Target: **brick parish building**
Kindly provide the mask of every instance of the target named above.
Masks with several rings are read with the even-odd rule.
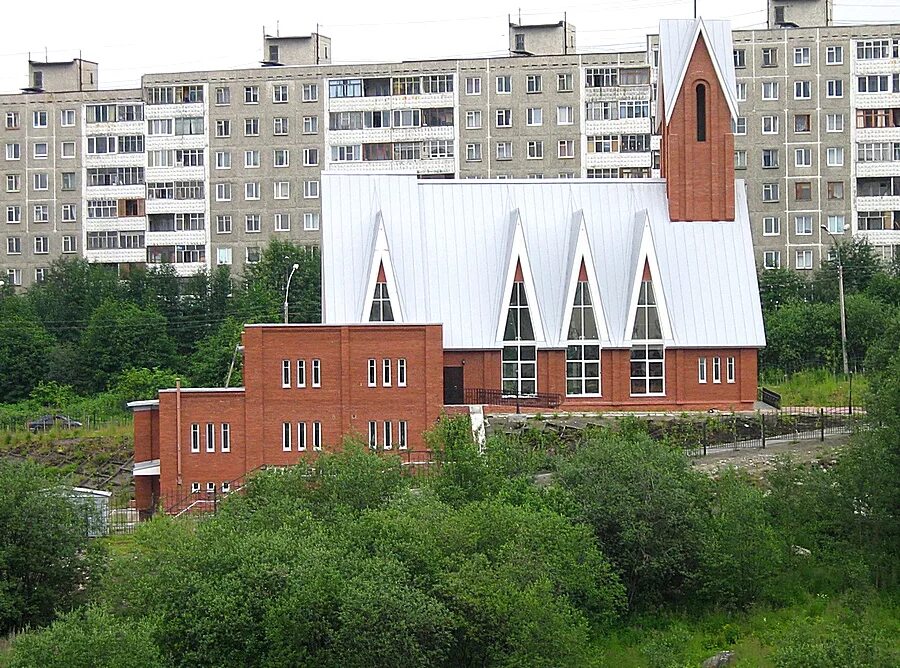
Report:
[[[372,449],[422,451],[424,433],[448,405],[485,405],[490,410],[510,410],[516,403],[564,411],[752,409],[757,389],[757,352],[765,343],[745,185],[735,181],[731,124],[736,115],[733,49],[728,22],[662,21],[660,32],[660,112],[663,179],[423,180],[412,174],[323,174],[322,281],[323,325],[247,325],[244,334],[244,388],[163,390],[156,402],[135,402],[136,494],[139,506],[170,490],[212,492],[262,466],[296,463],[301,453],[338,447],[344,434],[358,432]]]

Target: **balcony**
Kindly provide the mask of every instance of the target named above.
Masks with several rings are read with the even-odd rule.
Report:
[[[531,395],[509,396],[503,395],[502,391],[498,389],[476,388],[464,388],[464,403],[469,405],[476,404],[496,406],[503,406],[537,408],[558,408],[561,403],[561,395],[554,393],[538,393]]]

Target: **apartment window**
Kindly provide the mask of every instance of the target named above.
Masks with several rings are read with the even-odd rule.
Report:
[[[377,422],[373,421],[368,421],[368,444],[370,448],[374,450],[377,449]]]
[[[810,65],[810,47],[798,47],[794,49],[794,66],[806,66]]]
[[[795,233],[799,236],[804,236],[811,235],[813,230],[813,223],[811,215],[797,215],[795,218]]]
[[[275,149],[273,153],[273,161],[274,167],[279,168],[288,167],[290,162],[289,157],[289,149]]]
[[[762,167],[766,169],[778,168],[778,149],[763,149],[762,154]]]
[[[261,220],[260,215],[256,214],[247,214],[245,217],[245,233],[261,233]]]
[[[499,94],[507,94],[511,93],[511,78],[508,74],[507,76],[500,76],[496,77],[496,92]]]
[[[33,222],[38,223],[44,223],[49,222],[49,206],[45,204],[38,205],[33,205]],[[109,217],[115,217],[113,216],[106,216]]]
[[[740,150],[735,150],[734,155],[734,163],[735,169],[747,169],[747,151],[742,149]]]
[[[574,111],[572,106],[557,106],[557,125],[572,125],[574,122]]]
[[[542,75],[526,75],[526,93],[542,93]]]
[[[13,268],[7,270],[7,280],[10,285],[17,286],[22,286],[22,269],[11,269]]]
[[[273,119],[273,136],[283,136],[288,135],[289,119],[286,117],[277,117]]]
[[[807,133],[811,132],[811,119],[810,114],[796,114],[794,117],[794,129],[795,133]]]
[[[779,82],[775,81],[764,81],[762,84],[762,99],[767,101],[778,100],[779,96]]]
[[[6,112],[5,119],[5,129],[17,129],[20,124],[20,116],[18,112]]]
[[[153,119],[149,121],[148,130],[148,135],[159,136],[169,136],[174,134],[174,119],[168,118],[166,119]],[[108,152],[115,152],[113,150]],[[91,139],[89,138],[89,144]]]
[[[200,425],[197,423],[193,423],[191,426],[191,453],[200,453]],[[199,491],[199,483],[193,483],[198,486],[196,491]]]
[[[305,422],[297,422],[297,450],[301,452],[307,450],[307,427]]]
[[[811,157],[812,153],[810,148],[797,148],[795,151],[795,167],[811,167]]]
[[[217,264],[223,266],[228,266],[232,264],[233,255],[232,248],[228,247],[219,247],[217,250]]]
[[[826,89],[828,98],[841,98],[844,96],[843,85],[843,80],[839,79],[828,80]]]
[[[390,387],[392,379],[392,361],[389,359],[382,359],[382,387]]]
[[[316,199],[319,197],[320,189],[320,182],[317,180],[308,180],[304,182],[304,192],[303,197],[306,199]]]
[[[321,359],[312,359],[312,387],[317,388],[321,387]]]
[[[844,200],[844,183],[840,181],[838,182],[828,182],[826,191],[828,200]]]
[[[231,201],[232,197],[231,190],[231,183],[216,183],[216,201]]]
[[[304,148],[303,151],[303,162],[304,166],[317,166],[319,163],[319,153],[318,149],[312,148]]]
[[[21,175],[17,174],[8,174],[6,178],[6,192],[19,192],[21,189]]]
[[[781,255],[780,251],[769,250],[763,252],[763,265],[764,269],[778,269],[781,265]]]
[[[77,237],[70,235],[66,235],[62,237],[62,253],[73,253],[77,252]]]
[[[826,149],[826,160],[827,166],[843,166],[844,162],[844,149],[841,147],[831,147]]]
[[[761,49],[761,67],[776,67],[778,63],[777,50],[776,48],[769,47]]]
[[[303,134],[318,134],[318,116],[303,116]],[[285,130],[284,134],[287,134],[287,123],[285,123],[284,130]]]
[[[893,75],[877,75],[861,76],[857,78],[858,84],[858,91],[861,93],[882,93],[891,92],[893,83],[893,92],[898,92],[898,84],[900,84],[900,75],[895,74]]]
[[[302,93],[301,98],[303,102],[314,102],[318,100],[318,84],[303,84],[301,89]]]
[[[844,59],[843,52],[843,46],[828,46],[826,49],[826,64],[833,65],[843,64]]]
[[[244,104],[259,104],[259,87],[254,85],[255,86],[244,86]]]
[[[273,103],[280,104],[287,103],[289,99],[288,85],[284,84],[273,85]]]
[[[712,358],[713,375],[713,383],[721,383],[721,358],[717,356]]]
[[[407,449],[408,445],[408,426],[407,421],[398,421],[398,448],[402,450]]]
[[[512,127],[511,113],[511,109],[497,109],[496,112],[496,127]]]
[[[290,231],[291,226],[289,213],[276,213],[274,216],[274,228],[276,232],[283,232]]]
[[[44,191],[49,189],[49,181],[48,174],[44,172],[41,172],[33,174],[33,190],[38,191]]]
[[[570,73],[557,73],[557,92],[569,92],[573,91],[573,75]]]
[[[799,250],[795,252],[795,268],[798,269],[804,270],[813,268],[813,250]]]
[[[250,246],[245,249],[245,259],[246,263],[251,264],[259,263],[261,255],[261,251],[259,247],[255,246]]]
[[[843,234],[845,231],[845,215],[829,215],[827,218],[827,228],[830,233],[835,234]]]
[[[5,149],[6,147],[6,160],[20,160],[21,156],[21,149],[20,144],[16,143],[7,143]]]
[[[385,450],[389,450],[393,448],[392,437],[392,425],[390,421],[383,421],[383,447]]]
[[[747,135],[747,121],[746,117],[737,117],[733,122],[733,134],[738,135]]]
[[[47,111],[33,111],[33,128],[44,128],[48,127],[48,115]]]
[[[260,199],[260,182],[245,182],[245,200],[247,201]]]
[[[538,107],[539,108],[528,108],[526,111],[526,124],[529,126],[542,126],[542,108]]]
[[[228,234],[232,233],[233,223],[231,215],[217,215],[216,217],[217,233],[222,234]]]
[[[811,99],[811,86],[810,81],[794,81],[794,99],[800,100],[801,99]]]
[[[260,152],[257,150],[249,150],[245,152],[245,160],[244,164],[245,168],[260,168]]]
[[[65,141],[61,143],[61,158],[74,158],[76,150],[76,145],[74,141]]]
[[[482,127],[482,112],[477,110],[471,110],[466,112],[465,122],[467,129],[478,129]]]
[[[747,101],[747,84],[742,82],[738,82],[735,89],[736,95],[738,101]]]
[[[543,150],[543,140],[533,140],[527,142],[527,159],[543,159],[544,155]]]
[[[763,183],[763,201],[769,203],[774,202],[778,202],[780,198],[780,191],[778,183]]]
[[[319,229],[320,225],[320,217],[318,212],[307,212],[303,214],[304,224],[304,231],[315,231]]]
[[[812,190],[810,182],[795,182],[795,201],[811,201],[812,197],[811,196]]]
[[[229,105],[231,101],[230,88],[228,87],[217,87],[215,90],[215,104],[219,106]]]
[[[480,162],[482,159],[482,147],[481,143],[471,143],[466,145],[466,158],[467,162]]]
[[[375,387],[377,383],[377,359],[368,359],[368,366],[367,381],[368,387]]]
[[[21,254],[21,237],[7,237],[7,255],[17,255]]]
[[[244,132],[245,136],[259,136],[259,118],[245,118],[245,130]]]
[[[230,137],[231,133],[231,121],[226,119],[220,119],[216,121],[215,130],[215,136],[219,138],[223,138]]]
[[[306,388],[306,364],[305,360],[297,360],[297,388]]]
[[[61,172],[61,190],[66,191],[71,191],[75,190],[75,172]]]
[[[826,114],[826,132],[838,133],[844,131],[844,118],[843,114]]]
[[[745,49],[733,49],[734,67],[737,69],[741,69],[746,68],[746,53]]]
[[[575,144],[574,140],[558,140],[558,156],[560,159],[571,158],[575,158]]]
[[[61,210],[61,222],[75,222],[77,219],[77,206],[74,204],[63,204]]]
[[[282,422],[282,445],[283,451],[290,451],[292,448],[292,426],[290,422]]]
[[[216,151],[215,157],[216,169],[231,169],[231,151]]]
[[[481,95],[481,77],[466,77],[465,91],[466,95]]]
[[[291,360],[282,360],[282,388],[291,388]]]
[[[779,116],[767,115],[762,117],[762,134],[778,134],[780,129]]]
[[[76,111],[73,109],[68,109],[60,111],[60,125],[63,127],[70,127],[75,125],[76,119]]]
[[[6,207],[6,213],[7,223],[12,224],[21,223],[21,205],[11,205]]]
[[[780,218],[773,216],[763,217],[763,236],[776,236],[780,235]]]

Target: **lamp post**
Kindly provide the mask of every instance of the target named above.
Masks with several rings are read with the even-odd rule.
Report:
[[[299,264],[294,263],[289,274],[285,290],[285,296],[283,304],[283,313],[284,323],[288,325],[289,319],[289,315],[288,311],[289,303],[289,293],[291,280],[295,272],[299,268]]]
[[[825,224],[820,226],[831,238],[836,250],[839,284],[840,323],[841,327],[841,334],[843,369],[845,376],[849,376],[849,369],[847,351],[846,318],[843,273],[843,264],[840,250],[840,246],[834,236]],[[849,230],[849,225],[844,224],[844,231]]]

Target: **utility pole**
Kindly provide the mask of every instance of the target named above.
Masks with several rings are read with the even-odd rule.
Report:
[[[844,377],[849,376],[849,369],[847,351],[846,316],[845,305],[845,298],[843,272],[843,265],[840,246],[831,232],[825,224],[820,226],[831,238],[836,250],[837,263],[839,283],[839,300],[842,350],[843,366]],[[850,225],[845,225],[843,229],[848,230]]]

